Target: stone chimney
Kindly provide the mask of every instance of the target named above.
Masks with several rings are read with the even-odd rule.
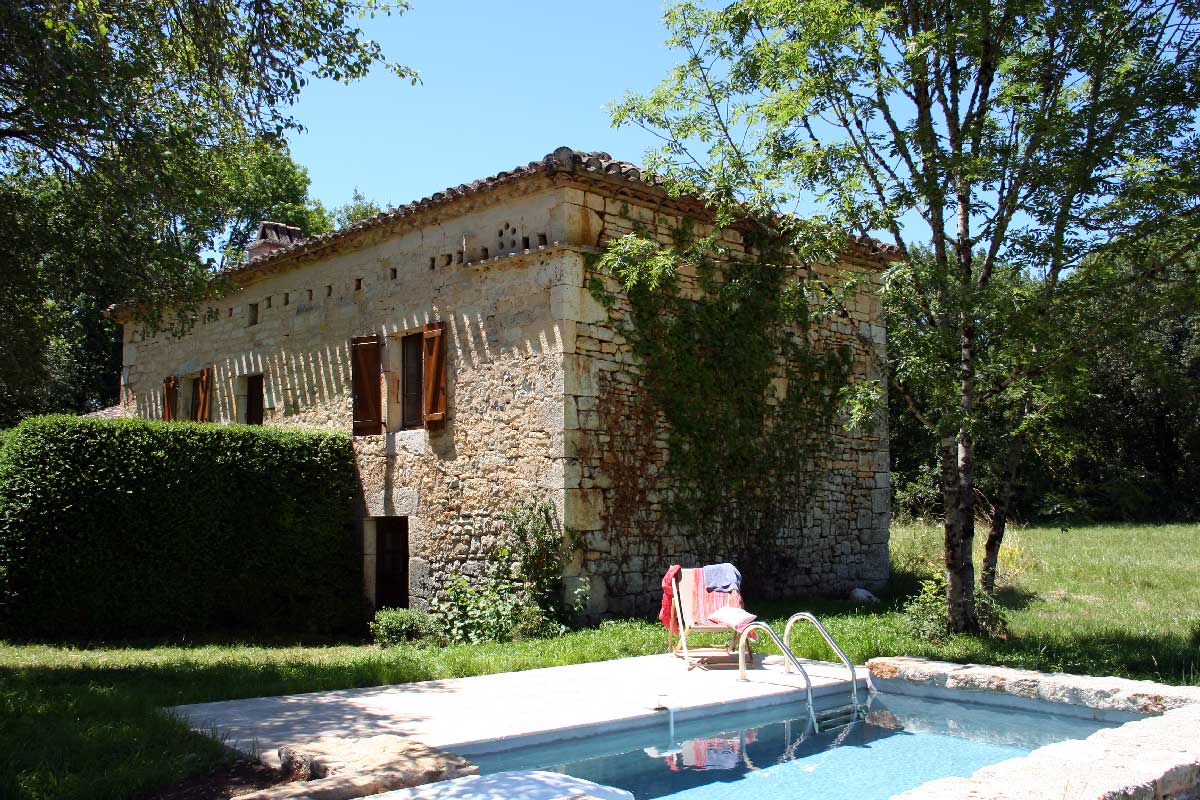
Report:
[[[305,239],[299,227],[291,226],[282,223],[267,221],[261,221],[257,233],[247,249],[247,260],[252,260],[286,248]]]

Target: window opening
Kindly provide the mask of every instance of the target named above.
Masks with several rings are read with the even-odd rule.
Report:
[[[416,428],[423,427],[423,332],[405,335],[401,340],[402,353],[401,382],[401,428]]]

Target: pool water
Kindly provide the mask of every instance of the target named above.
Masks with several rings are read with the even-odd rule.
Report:
[[[627,790],[639,800],[676,797],[682,800],[817,798],[824,800],[882,800],[929,781],[948,776],[968,776],[983,766],[1022,756],[1043,744],[1086,736],[1124,720],[1100,721],[939,700],[875,696],[865,720],[825,732],[808,733],[803,707],[792,706],[677,725],[653,728],[471,757],[484,773],[515,769],[544,769]]]

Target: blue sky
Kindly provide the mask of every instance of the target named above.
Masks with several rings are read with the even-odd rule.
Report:
[[[541,0],[506,3],[483,0],[414,0],[407,14],[363,21],[364,31],[383,46],[388,57],[419,70],[423,82],[416,87],[381,70],[349,86],[331,81],[308,85],[293,113],[308,130],[290,137],[293,157],[310,171],[311,195],[331,207],[348,201],[355,187],[382,204],[401,204],[445,188],[540,158],[560,145],[605,152],[638,162],[654,138],[636,128],[613,129],[604,105],[620,98],[626,90],[644,91],[657,84],[679,57],[662,45],[667,33],[660,20],[663,6],[654,0],[607,0],[602,3]]]

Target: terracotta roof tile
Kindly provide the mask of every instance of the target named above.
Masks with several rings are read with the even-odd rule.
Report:
[[[296,228],[273,222],[265,222],[260,225],[259,236],[277,237],[269,240],[282,246],[228,268],[227,273],[236,274],[295,253],[310,252],[364,230],[376,227],[461,198],[488,191],[502,185],[523,179],[534,174],[573,173],[581,172],[617,176],[634,183],[656,186],[662,181],[647,174],[636,164],[615,159],[609,153],[578,151],[563,145],[539,160],[499,172],[493,176],[448,188],[407,204],[385,210],[379,214],[343,228],[313,237],[304,238]],[[876,252],[891,254],[899,253],[897,247],[866,237],[857,237],[854,241]]]
[[[388,209],[375,216],[340,229],[313,237],[303,238],[297,229],[279,223],[265,222],[260,225],[259,239],[265,235],[278,238],[267,239],[285,246],[230,267],[227,272],[235,274],[293,253],[310,251],[343,238],[355,232],[378,226],[468,196],[488,191],[502,185],[540,173],[575,172],[579,171],[621,176],[631,181],[656,185],[658,181],[645,180],[640,168],[628,162],[615,160],[608,153],[579,151],[563,146],[548,154],[540,160],[500,172],[492,176],[445,189],[429,196],[398,207]],[[286,240],[279,229],[285,230],[292,239]]]

